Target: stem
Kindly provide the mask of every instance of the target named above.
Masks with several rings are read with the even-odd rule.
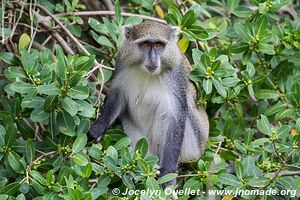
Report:
[[[54,16],[60,17],[69,15],[78,16],[90,16],[95,15],[106,16],[104,15],[114,16],[115,14],[115,12],[113,11],[82,11],[80,12],[62,13],[56,15]],[[122,12],[121,15],[124,16],[128,17],[135,16],[139,17],[145,20],[148,20],[157,22],[161,23],[166,24],[166,21],[164,20],[149,16],[142,15],[138,14],[134,14],[130,13]]]

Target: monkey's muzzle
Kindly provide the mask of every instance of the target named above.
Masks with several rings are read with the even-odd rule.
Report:
[[[157,65],[146,65],[147,70],[151,73],[152,73],[156,71],[158,67]]]

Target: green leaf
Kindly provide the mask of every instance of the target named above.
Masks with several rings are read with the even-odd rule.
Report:
[[[248,49],[243,53],[242,60],[242,64],[245,65],[247,64],[252,57],[252,51]]]
[[[33,170],[31,171],[30,172],[31,177],[39,183],[44,186],[47,186],[48,182],[47,184],[47,180],[38,172]]]
[[[89,163],[87,158],[84,156],[80,154],[73,154],[71,158],[72,161],[76,164],[80,166],[85,166]]]
[[[111,157],[114,161],[116,164],[118,161],[118,153],[116,149],[112,146],[108,147],[108,148],[106,152],[106,156],[107,156]]]
[[[249,45],[245,43],[235,43],[229,47],[229,51],[235,54],[237,54],[243,52],[247,49],[248,49]]]
[[[107,175],[104,175],[100,176],[100,177],[97,182],[97,184],[105,187],[109,185],[111,181],[111,178]]]
[[[65,97],[61,102],[61,104],[64,110],[66,111],[72,116],[76,115],[78,111],[78,105],[75,101],[68,97]]]
[[[35,156],[35,147],[34,142],[30,139],[28,140],[27,140],[25,148],[26,153],[25,156],[26,154],[26,159],[28,163],[30,163],[34,160]]]
[[[123,182],[125,186],[129,189],[134,189],[135,187],[133,182],[129,177],[128,175],[124,174],[122,177]]]
[[[290,132],[291,127],[287,125],[284,125],[280,127],[276,132],[276,134],[277,138],[282,139],[286,138],[289,134]]]
[[[267,109],[264,114],[266,115],[264,116],[269,116],[277,113],[283,110],[287,107],[287,105],[280,102],[279,103],[272,106]]]
[[[235,161],[235,168],[236,174],[239,179],[243,178],[244,173],[244,169],[243,165],[240,161],[236,160],[238,161]]]
[[[23,71],[21,71],[20,67],[8,67],[4,72],[5,75],[9,80],[14,81],[18,78],[26,78],[26,76]]]
[[[49,95],[58,95],[62,92],[61,91],[56,85],[52,84],[48,85],[40,85],[38,88],[38,93]]]
[[[189,10],[183,17],[181,23],[182,28],[188,27],[192,25],[196,20],[197,18],[195,17],[197,17],[193,10]]]
[[[131,16],[127,18],[126,19],[124,23],[124,25],[132,25],[141,23],[143,20],[141,17],[137,16]]]
[[[99,44],[113,49],[114,47],[114,46],[107,37],[104,36],[100,36],[97,40],[97,41]]]
[[[252,13],[253,11],[249,8],[245,6],[239,6],[235,8],[235,9],[231,12],[238,17],[245,18],[249,17]]]
[[[13,151],[10,151],[8,154],[8,160],[9,164],[11,167],[15,172],[23,174],[25,169],[25,167],[23,163],[21,162],[21,158],[18,154]]]
[[[266,178],[262,177],[256,177],[249,179],[248,184],[249,186],[261,188],[267,186],[270,182],[270,180]]]
[[[77,63],[76,61],[76,68],[79,72],[82,71],[87,71],[91,69],[94,65],[95,57],[95,55],[90,55],[86,61],[87,62],[80,63],[79,59]]]
[[[227,3],[227,8],[228,6],[229,11],[233,11],[234,9],[235,8],[239,5],[240,1],[241,0],[229,0],[225,3]]]
[[[81,151],[85,146],[87,142],[87,138],[86,134],[82,134],[78,136],[74,142],[72,148],[72,153],[77,153]]]
[[[88,98],[89,94],[89,88],[84,86],[76,86],[72,88],[68,91],[68,96],[74,99],[84,99]]]
[[[263,53],[270,55],[274,55],[276,53],[273,46],[271,44],[263,43],[259,43],[258,46],[258,50]]]
[[[240,80],[241,79],[234,77],[226,77],[228,78],[224,78],[222,81],[223,85],[225,85],[227,87],[235,87],[238,82],[239,84]]]
[[[82,119],[80,122],[79,126],[78,124],[77,132],[76,130],[77,135],[84,134],[86,134],[88,132],[90,125],[90,120],[86,119]]]
[[[273,90],[263,89],[261,89],[255,92],[255,97],[259,99],[277,99],[279,96],[277,92]]]
[[[0,52],[0,61],[1,59],[4,63],[15,66],[19,64],[19,63],[18,59],[14,53],[8,52]]]
[[[149,177],[148,179],[147,177],[146,184],[146,188],[148,188],[153,191],[159,190],[160,188],[158,183],[153,177]]]
[[[23,47],[26,51],[29,46],[31,41],[31,40],[30,36],[26,33],[23,33],[20,37],[18,44],[18,50],[21,55],[22,48],[23,50]]]
[[[2,188],[7,184],[8,180],[8,179],[4,177],[0,177],[0,188]]]
[[[209,35],[208,36],[208,32],[205,29],[200,26],[196,25],[192,25],[187,29],[189,30],[193,33],[195,34],[198,39],[203,40],[207,39]]]
[[[168,6],[168,15],[166,17],[166,21],[168,18],[172,18],[171,22],[172,21],[173,23],[171,24],[176,25],[180,25],[182,20],[182,16],[179,10],[174,6],[170,6],[169,8]]]
[[[257,21],[255,28],[255,35],[259,37],[259,39],[263,39],[260,37],[264,34],[268,27],[267,24],[268,26],[268,19],[267,15],[262,15]]]
[[[12,90],[18,93],[22,94],[31,93],[36,89],[35,86],[29,83],[21,82],[16,82],[12,83],[9,85],[11,90]]]
[[[91,28],[100,33],[107,33],[108,31],[104,24],[101,23],[97,20],[93,18],[89,18],[88,21],[88,22]]]
[[[263,115],[261,115],[261,119],[259,120],[257,120],[257,127],[259,130],[261,132],[267,135],[271,135],[272,133],[271,128],[270,130],[270,125],[269,121],[267,117]]]
[[[80,39],[81,35],[81,31],[82,33],[81,26],[77,24],[72,24],[74,25],[71,25],[67,27],[70,32],[77,37],[79,37]]]
[[[123,148],[128,146],[129,144],[130,146],[131,140],[129,137],[125,137],[121,139],[114,145],[115,149],[119,151],[119,150],[123,149]]]
[[[288,117],[293,117],[295,113],[295,111],[291,108],[287,108],[289,109],[286,109],[281,112],[280,112],[275,115],[275,119],[278,120]]]
[[[73,118],[68,112],[64,111],[63,112],[59,112],[57,116],[58,127],[59,131],[66,135],[71,136],[73,136],[74,135],[75,123]]]
[[[225,87],[223,86],[219,80],[213,79],[212,78],[212,82],[218,93],[225,98],[226,98],[227,94]]]
[[[141,138],[136,144],[135,148],[135,152],[138,150],[139,151],[142,158],[144,158],[146,156],[148,149],[148,143],[146,139],[147,138]]]
[[[212,91],[212,80],[210,79],[204,79],[203,82],[203,87],[205,91],[206,94],[210,94]]]
[[[169,24],[171,24],[175,26],[176,25],[178,25],[178,22],[175,16],[171,14],[167,14],[165,18],[166,22]]]
[[[202,62],[205,67],[206,68],[210,67],[211,63],[210,57],[206,54],[202,54],[201,59]]]
[[[194,190],[201,189],[202,187],[201,182],[195,177],[193,177],[189,179],[184,183],[183,188],[183,190]]]
[[[114,160],[109,156],[105,156],[104,158],[103,156],[103,161],[104,163],[110,170],[115,171],[116,167],[116,164]]]
[[[0,199],[3,200],[7,200],[9,197],[9,195],[4,194],[0,194]]]
[[[6,131],[5,136],[5,144],[7,147],[11,147],[15,141],[15,140],[17,136],[17,127],[15,123],[11,123],[13,124],[7,124],[9,125],[5,127]]]
[[[252,156],[248,156],[242,161],[244,168],[244,175],[247,176],[258,177],[262,176],[262,174],[260,170],[255,164],[255,158]]]
[[[168,182],[177,178],[178,174],[176,173],[171,173],[167,174],[162,177],[158,180],[158,183],[161,184]]]
[[[93,164],[89,163],[84,167],[83,174],[84,172],[84,177],[89,177],[91,175],[92,171],[92,165]]]
[[[95,112],[95,108],[90,104],[83,100],[78,100],[76,101],[79,106],[79,115],[81,115],[81,116],[90,118],[94,116]]]
[[[67,79],[66,78],[66,73],[68,69],[68,62],[64,54],[62,49],[59,45],[55,45],[57,59],[58,59],[56,71],[57,72],[59,77],[63,80]]]
[[[223,173],[219,175],[219,179],[222,184],[233,186],[241,186],[241,183],[239,179],[235,176],[231,174],[225,173]]]
[[[49,113],[44,111],[43,108],[44,107],[38,107],[36,108],[32,111],[30,115],[30,119],[34,122],[41,122],[46,121],[49,117]]]
[[[20,183],[18,182],[15,182],[11,183],[2,188],[1,187],[0,193],[3,193],[9,195],[13,195],[18,191],[20,187]]]
[[[115,17],[118,25],[121,25],[122,16],[121,15],[121,8],[119,0],[116,0],[115,3],[114,8],[115,6]]]
[[[246,71],[247,71],[250,77],[253,77],[254,76],[256,71],[254,65],[253,64],[249,62],[250,63],[247,63]]]
[[[245,25],[239,22],[238,22],[234,24],[234,29],[236,33],[238,33],[241,37],[242,35],[243,41],[248,43],[251,39],[250,35],[248,33],[245,28]],[[247,43],[241,43],[243,44],[243,48],[245,48],[246,44]]]

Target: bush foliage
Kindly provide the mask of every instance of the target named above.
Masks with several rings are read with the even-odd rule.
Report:
[[[87,14],[83,16],[79,15],[80,11],[87,10],[86,5],[76,0],[55,1],[47,0],[31,4],[23,2],[12,2],[4,0],[0,10],[1,16],[0,91],[0,199],[136,199],[147,199],[151,194],[122,195],[126,188],[134,190],[152,190],[163,191],[161,184],[176,178],[178,182],[178,189],[198,189],[202,192],[197,196],[188,194],[178,195],[180,199],[206,199],[208,189],[226,189],[234,191],[239,189],[262,190],[291,191],[290,195],[238,195],[238,199],[300,199],[300,135],[300,26],[297,14],[299,1],[276,0],[180,1],[163,0],[154,2],[137,0],[114,2],[114,17]],[[146,15],[157,17],[151,20],[164,19],[170,24],[179,28],[180,32],[178,45],[193,65],[189,78],[197,86],[197,104],[206,108],[210,121],[210,137],[204,156],[191,167],[180,165],[178,174],[172,173],[159,178],[158,156],[146,156],[148,145],[145,139],[140,139],[134,149],[129,147],[131,142],[118,123],[110,128],[100,143],[89,142],[86,134],[91,123],[99,113],[103,98],[101,94],[105,89],[101,84],[111,79],[115,56],[122,40],[122,25],[141,23]],[[73,55],[54,33],[58,33],[77,54]],[[89,54],[77,49],[73,39],[81,42]],[[161,193],[151,199],[170,199],[173,195]],[[70,35],[59,25],[55,19],[59,20],[75,38],[70,40]],[[232,199],[234,194],[230,195],[222,194],[215,198]],[[41,19],[48,19],[53,30],[46,26]],[[120,11],[139,14],[128,16]],[[106,68],[101,68],[100,61]]]

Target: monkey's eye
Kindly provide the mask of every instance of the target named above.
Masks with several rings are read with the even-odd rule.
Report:
[[[159,49],[163,47],[164,45],[164,44],[160,42],[156,42],[158,43],[155,43],[154,47],[157,49]]]
[[[142,47],[145,48],[150,48],[151,47],[150,43],[146,42],[144,42],[143,44],[142,42]]]

